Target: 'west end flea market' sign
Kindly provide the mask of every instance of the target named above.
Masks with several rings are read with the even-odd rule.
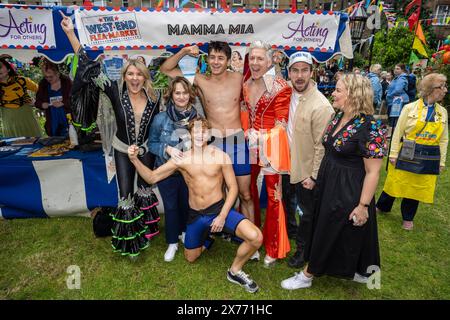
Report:
[[[7,8],[3,7],[0,11],[0,47],[5,48],[12,48],[10,47],[20,48],[41,49],[39,48],[48,49],[55,48],[55,40],[52,8],[37,7]]]
[[[335,48],[340,20],[340,14],[331,12],[300,13],[284,12],[233,12],[202,10],[175,10],[169,11],[145,10],[137,10],[133,11],[109,8],[93,9],[82,8],[75,11],[75,18],[81,43],[87,48],[94,49],[113,49],[123,47],[136,49],[141,48],[159,48],[176,47],[190,44],[207,43],[212,40],[219,41],[224,41],[234,45],[246,45],[255,40],[263,40],[268,43],[280,47],[291,47],[324,52],[333,52]]]

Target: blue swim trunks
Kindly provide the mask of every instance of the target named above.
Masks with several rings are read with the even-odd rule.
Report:
[[[242,176],[251,174],[251,169],[249,152],[248,143],[245,138],[244,132],[245,131],[241,130],[236,133],[232,135],[222,138],[213,136],[212,146],[213,145],[220,149],[224,152],[228,154],[232,162],[234,171],[236,176]]]
[[[216,218],[224,204],[224,200],[220,200],[220,201],[203,210],[199,210],[189,209],[189,216],[186,230],[184,247],[187,249],[194,249],[204,246],[210,234],[210,230],[212,222]],[[231,209],[227,216],[222,232],[228,233],[234,236],[236,236],[235,232],[238,225],[242,220],[246,219],[246,217],[240,213],[232,209]]]

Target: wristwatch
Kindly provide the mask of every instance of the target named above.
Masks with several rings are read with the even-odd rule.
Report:
[[[359,202],[359,204],[367,208],[371,207],[370,206],[370,204],[365,204],[361,202]]]

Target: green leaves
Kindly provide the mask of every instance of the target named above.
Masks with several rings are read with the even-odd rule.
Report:
[[[375,34],[375,41],[373,51],[373,62],[381,64],[385,70],[393,69],[397,63],[409,63],[410,55],[412,49],[413,37],[413,33],[408,30],[410,29],[404,27],[391,28],[387,33],[383,30]]]

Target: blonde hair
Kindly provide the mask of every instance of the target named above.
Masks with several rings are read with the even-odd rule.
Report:
[[[152,83],[150,79],[150,74],[145,64],[140,61],[136,59],[129,59],[125,64],[122,69],[121,74],[121,88],[123,85],[126,73],[129,67],[132,66],[136,67],[143,75],[145,79],[143,87],[146,92],[151,98],[154,101],[156,101],[156,95],[154,90],[152,86]]]
[[[347,92],[347,99],[345,104],[348,110],[352,117],[354,117],[360,114],[370,115],[374,115],[373,100],[373,91],[371,83],[369,79],[361,75],[355,74],[346,74],[340,79],[346,88]]]
[[[425,98],[431,95],[438,82],[442,81],[446,83],[448,78],[444,75],[439,73],[431,73],[427,75],[420,81],[420,82],[418,86],[419,96],[423,98]]]
[[[382,67],[380,64],[373,64],[375,65],[371,65],[370,70],[370,72],[374,73],[378,75],[380,74]]]

